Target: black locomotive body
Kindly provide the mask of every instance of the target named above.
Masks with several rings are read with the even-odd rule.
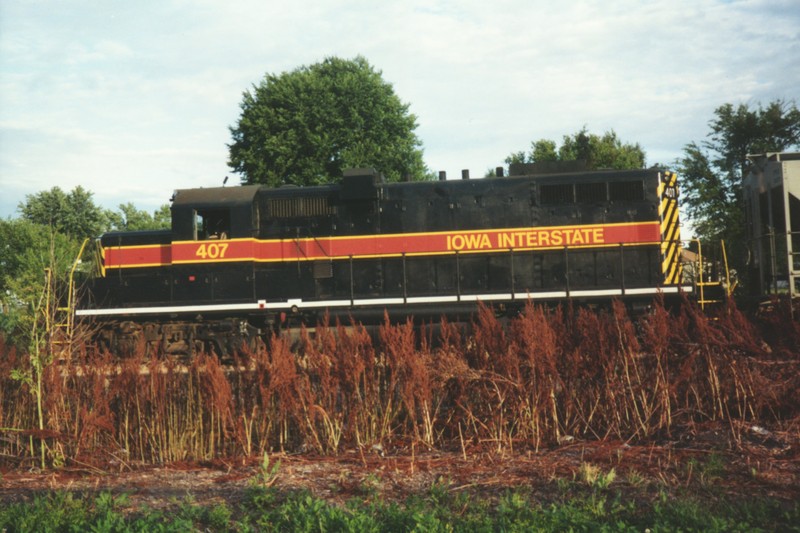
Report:
[[[673,294],[692,288],[682,286],[676,176],[663,170],[604,171],[382,184],[375,173],[364,169],[348,171],[339,185],[273,188],[257,186],[180,190],[173,197],[171,231],[105,233],[99,240],[103,273],[90,283],[90,294],[76,314],[107,322],[117,333],[136,332],[175,351],[196,340],[230,341],[235,338],[254,336],[301,318],[309,321],[324,313],[351,317],[362,322],[381,321],[385,313],[422,319],[469,313],[479,300],[509,311],[533,301],[651,300],[658,293]]]

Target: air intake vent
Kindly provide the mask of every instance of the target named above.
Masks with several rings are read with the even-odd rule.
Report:
[[[331,215],[336,214],[336,206],[330,205],[327,197],[291,197],[289,198],[272,198],[268,199],[268,209],[271,216],[277,218],[286,218],[309,217]]]
[[[611,201],[639,201],[644,200],[644,188],[643,181],[639,180],[632,181],[627,181],[609,182],[609,195]]]
[[[576,184],[576,201],[579,203],[601,203],[607,201],[607,197],[606,182],[599,182],[597,183],[580,183]]]
[[[541,203],[547,205],[561,205],[572,204],[574,201],[574,193],[573,184],[548,184],[541,186],[540,191]]]

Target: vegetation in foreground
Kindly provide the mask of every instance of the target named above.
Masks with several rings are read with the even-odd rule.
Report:
[[[132,509],[126,496],[107,493],[77,495],[65,492],[54,492],[38,496],[30,502],[13,504],[0,509],[0,531],[232,531],[598,531],[800,531],[800,503],[787,504],[766,498],[750,498],[746,501],[725,498],[701,500],[691,496],[670,497],[663,491],[648,501],[636,501],[596,484],[576,491],[573,484],[560,484],[553,501],[543,502],[526,490],[507,491],[494,498],[477,498],[468,494],[449,491],[446,483],[436,483],[425,493],[413,496],[400,503],[371,498],[367,488],[362,497],[350,499],[343,505],[332,504],[303,491],[285,493],[255,485],[239,504],[196,505],[190,498],[176,502],[170,512],[154,509]]]
[[[320,324],[313,338],[306,331],[297,342],[278,336],[256,353],[246,353],[227,367],[214,355],[200,355],[182,364],[142,347],[123,361],[107,353],[75,351],[71,363],[42,366],[11,348],[0,358],[0,465],[16,470],[38,464],[40,468],[88,465],[102,469],[112,462],[130,467],[179,461],[204,461],[222,457],[252,457],[275,451],[337,455],[345,450],[412,442],[420,449],[459,450],[473,442],[492,443],[496,452],[530,449],[536,451],[573,439],[598,440],[610,438],[634,444],[673,437],[681,428],[705,422],[723,423],[734,432],[734,446],[742,443],[741,429],[752,425],[795,431],[798,415],[798,327],[784,312],[754,324],[733,308],[714,320],[687,303],[676,316],[657,305],[648,316],[629,317],[622,303],[607,311],[575,310],[552,311],[530,305],[521,316],[503,326],[490,308],[482,308],[469,336],[447,322],[440,325],[438,337],[415,330],[412,324],[383,324],[378,343],[362,327]]]

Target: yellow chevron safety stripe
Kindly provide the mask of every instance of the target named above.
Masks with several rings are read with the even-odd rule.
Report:
[[[660,200],[659,208],[660,226],[662,241],[662,270],[666,284],[677,284],[681,282],[682,270],[680,251],[681,247],[677,187],[677,174],[670,172],[664,172],[659,181],[658,192]]]

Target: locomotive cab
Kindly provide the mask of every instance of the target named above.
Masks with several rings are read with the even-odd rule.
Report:
[[[207,188],[176,191],[173,196],[172,213],[172,232],[174,241],[220,240],[240,238],[252,238],[255,234],[254,228],[258,226],[256,218],[257,213],[254,209],[254,198],[260,186],[252,186]]]

